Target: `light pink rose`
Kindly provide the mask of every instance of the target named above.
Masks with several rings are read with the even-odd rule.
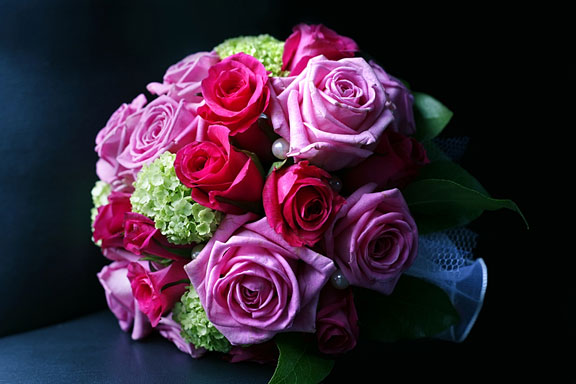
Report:
[[[417,254],[418,240],[418,230],[404,199],[398,188],[380,192],[373,192],[376,184],[369,184],[355,191],[348,199],[336,218],[333,229],[327,232],[325,238],[325,244],[327,256],[332,258],[340,268],[351,285],[367,288],[386,294],[391,294],[401,274],[411,266]]]
[[[114,262],[106,266],[97,275],[99,280],[105,291],[106,300],[111,311],[116,317],[122,330],[126,332],[132,330],[131,335],[132,339],[137,340],[146,337],[152,330],[151,324],[147,317],[139,310],[133,295],[131,286],[127,276],[128,270],[127,271],[128,262]]]
[[[133,174],[119,163],[117,159],[126,147],[128,143],[133,127],[126,124],[126,120],[133,115],[139,113],[147,102],[145,96],[141,94],[134,99],[130,104],[122,104],[112,115],[109,119],[105,127],[101,129],[97,135],[95,151],[98,153],[99,159],[96,166],[96,171],[99,178],[112,186],[112,191],[117,191],[132,192]]]
[[[132,171],[135,176],[142,166],[150,163],[166,151],[175,152],[186,144],[195,140],[197,131],[198,117],[191,111],[184,107],[184,101],[177,102],[167,96],[160,96],[145,107],[138,116],[133,116],[126,122],[129,127],[133,125],[132,132],[128,144],[124,150],[118,157],[118,162],[126,168]]]
[[[196,259],[187,264],[185,268],[205,310],[208,318],[225,337],[234,345],[240,345],[260,343],[271,339],[276,333],[288,331],[301,332],[314,332],[315,328],[316,309],[320,291],[335,269],[333,262],[327,258],[307,248],[296,248],[289,245],[269,227],[266,217],[251,223],[258,216],[251,214],[239,216],[228,214],[214,235]]]
[[[394,106],[393,109],[394,119],[390,126],[390,129],[408,136],[415,134],[416,130],[413,109],[413,96],[408,88],[399,80],[391,76],[384,71],[384,69],[371,60],[370,64],[374,70],[378,78],[384,87],[390,99]]]
[[[339,35],[333,30],[323,25],[315,25],[299,24],[293,28],[293,33],[286,40],[282,59],[283,63],[282,70],[289,70],[292,77],[302,72],[310,59],[318,55],[322,55],[331,60],[336,60],[349,57],[353,57],[355,52],[360,51],[357,45],[351,38]]]
[[[384,87],[371,66],[363,58],[348,58],[334,61],[318,56],[310,60],[305,70],[296,77],[288,78],[273,78],[271,82],[272,96],[268,112],[271,116],[272,125],[277,133],[289,142],[290,148],[288,155],[297,161],[306,160],[329,171],[333,171],[353,165],[372,154],[373,149],[383,132],[393,120],[392,105]]]
[[[203,101],[201,86],[201,82],[207,77],[209,68],[221,60],[216,52],[197,52],[186,57],[177,63],[169,67],[163,77],[163,83],[152,83],[148,84],[147,88],[152,94],[161,95],[167,95],[177,101],[183,100],[195,107]]]
[[[192,344],[186,341],[181,335],[181,325],[172,319],[172,314],[170,313],[165,317],[161,317],[158,324],[156,328],[159,331],[160,335],[174,343],[175,346],[181,351],[188,354],[194,358],[199,358],[203,356],[207,351],[203,348],[197,348]]]

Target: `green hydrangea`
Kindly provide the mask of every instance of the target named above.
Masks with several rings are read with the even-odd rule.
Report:
[[[98,207],[108,204],[108,197],[111,192],[111,188],[110,184],[100,180],[98,180],[95,184],[91,191],[92,200],[93,204],[93,208],[91,210],[91,224],[93,228],[95,219],[97,215],[97,211]]]
[[[130,199],[133,211],[151,218],[155,223],[156,228],[173,244],[185,244],[205,242],[210,238],[216,229],[221,219],[221,213],[201,205],[193,201],[190,195],[190,189],[182,184],[176,175],[173,165],[176,155],[166,151],[160,157],[150,164],[144,166],[138,174],[134,185],[135,189]]]
[[[287,76],[288,72],[281,70],[282,66],[282,57],[284,46],[284,42],[276,39],[270,35],[264,34],[256,36],[242,36],[229,39],[226,40],[215,48],[216,51],[222,59],[237,53],[243,52],[256,58],[263,64],[267,71],[271,72],[271,76]]]
[[[181,334],[184,339],[198,348],[204,348],[209,351],[228,352],[231,346],[230,342],[223,336],[207,318],[205,311],[200,302],[199,297],[193,286],[189,286],[188,291],[184,293],[180,302],[176,303],[173,309],[173,319],[181,325]]]

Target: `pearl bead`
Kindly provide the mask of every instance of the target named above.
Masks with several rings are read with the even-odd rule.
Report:
[[[345,289],[350,285],[348,281],[344,275],[341,270],[337,270],[337,271],[333,273],[330,279],[332,286],[337,289],[341,290]]]
[[[204,245],[203,244],[199,244],[192,248],[191,256],[193,260],[197,258],[199,254],[202,250],[204,247]]]
[[[342,182],[339,178],[335,177],[334,177],[330,179],[328,183],[329,183],[330,187],[336,192],[340,192],[342,188],[343,187]]]
[[[276,140],[275,140],[272,145],[272,152],[275,157],[281,160],[283,160],[287,158],[287,154],[289,151],[289,144],[285,139],[281,138],[280,138]]]

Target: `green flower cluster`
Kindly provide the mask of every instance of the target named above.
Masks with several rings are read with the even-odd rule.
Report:
[[[237,53],[243,52],[256,58],[263,64],[267,71],[271,72],[271,76],[287,76],[288,72],[281,70],[282,66],[282,57],[284,46],[284,42],[276,39],[270,35],[264,34],[256,36],[242,36],[229,39],[226,40],[215,48],[216,51],[222,59]]]
[[[144,166],[138,174],[134,185],[135,189],[130,199],[133,211],[146,216],[154,220],[156,228],[173,244],[185,244],[205,242],[211,237],[220,222],[222,213],[203,206],[193,201],[190,195],[190,189],[183,185],[177,177],[173,165],[176,155],[169,152],[165,152],[151,164]]]
[[[215,327],[207,318],[205,311],[200,302],[199,297],[193,286],[189,286],[187,291],[182,297],[180,302],[176,303],[173,309],[173,319],[181,325],[181,334],[184,339],[198,348],[204,348],[209,351],[228,352],[231,346],[229,342]]]
[[[111,188],[110,184],[100,180],[98,180],[95,184],[91,191],[92,200],[93,204],[93,208],[91,210],[91,226],[93,227],[95,219],[97,215],[97,208],[103,205],[109,204],[108,197],[111,192]]]

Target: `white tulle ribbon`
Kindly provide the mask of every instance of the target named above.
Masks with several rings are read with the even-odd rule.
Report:
[[[412,276],[421,278],[442,288],[447,294],[460,316],[460,322],[435,337],[460,343],[467,337],[475,322],[482,307],[487,286],[487,266],[481,258],[474,259],[472,251],[476,244],[476,234],[465,228],[459,228],[420,236],[418,257],[407,273]]]

